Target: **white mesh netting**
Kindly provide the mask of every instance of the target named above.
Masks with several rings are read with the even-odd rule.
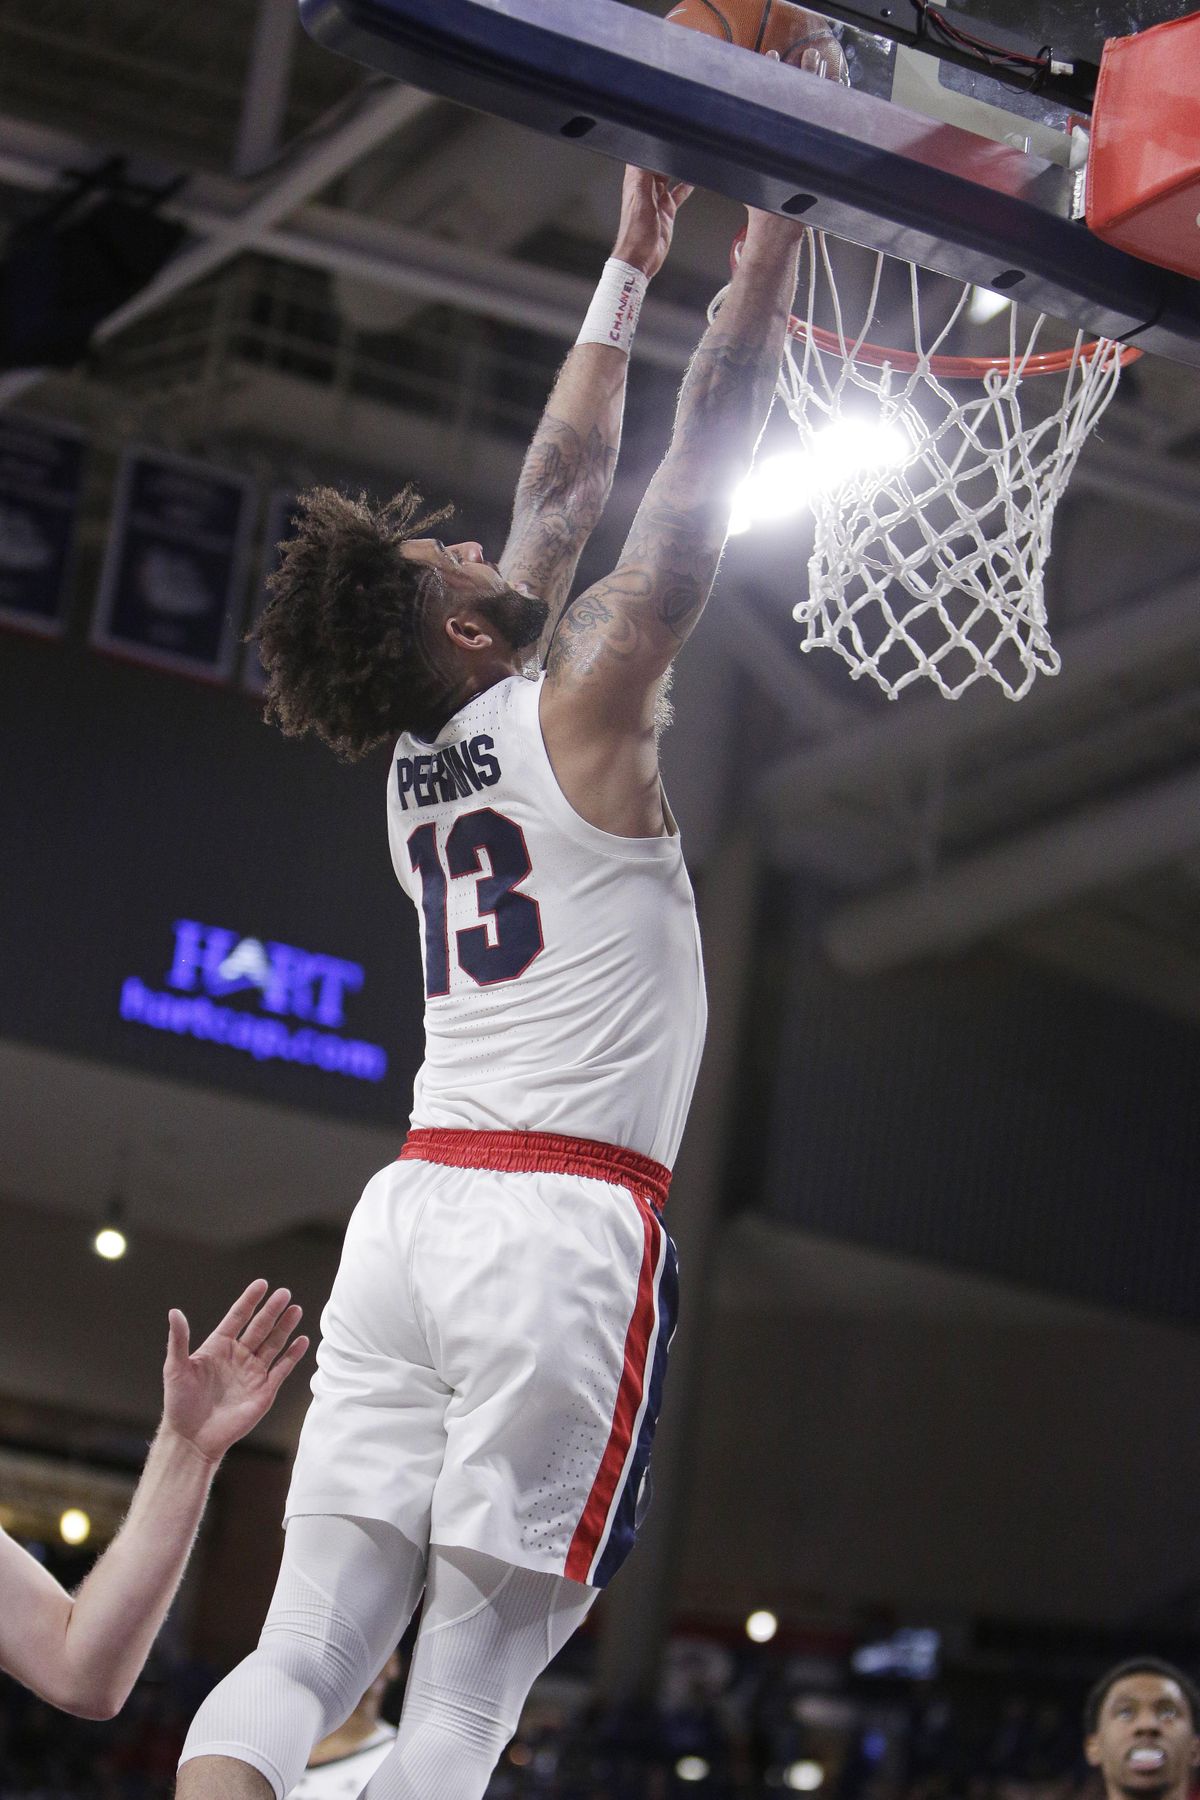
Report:
[[[815,531],[807,597],[793,614],[807,628],[801,648],[831,647],[847,661],[855,678],[869,674],[892,698],[916,679],[930,678],[947,698],[956,698],[979,677],[991,677],[1015,700],[1027,692],[1037,672],[1056,674],[1060,662],[1047,633],[1043,580],[1054,511],[1084,441],[1115,394],[1123,347],[1104,339],[1090,346],[1080,332],[1060,372],[1034,375],[1046,319],[1039,318],[1019,347],[1016,307],[1010,307],[1008,354],[981,379],[956,380],[956,363],[937,354],[968,303],[969,286],[929,344],[923,344],[917,268],[910,271],[912,368],[865,360],[867,328],[875,313],[884,258],[878,255],[859,335],[847,331],[825,239],[814,231],[807,241],[808,326],[813,323],[821,286],[834,322],[824,349],[807,329],[790,337],[779,389],[817,476],[810,495]],[[866,431],[876,453],[855,453]],[[1032,400],[1033,418],[1022,418],[1022,399]]]

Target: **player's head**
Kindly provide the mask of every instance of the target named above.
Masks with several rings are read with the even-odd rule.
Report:
[[[267,717],[291,736],[314,732],[344,758],[355,758],[405,730],[431,735],[469,695],[510,670],[518,653],[536,641],[547,616],[546,603],[506,583],[475,542],[446,545],[430,534],[447,513],[422,516],[422,497],[408,487],[382,506],[326,488],[312,489],[298,499],[294,535],[286,542],[279,568],[270,580],[270,598],[254,632],[267,678]]]
[[[1153,1657],[1128,1659],[1107,1672],[1089,1693],[1084,1712],[1085,1752],[1089,1764],[1101,1772],[1107,1794],[1127,1796],[1131,1800],[1186,1793],[1200,1758],[1200,1694],[1188,1676],[1173,1665]]]

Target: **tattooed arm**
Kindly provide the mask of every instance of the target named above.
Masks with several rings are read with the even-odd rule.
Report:
[[[611,489],[619,448],[628,359],[624,352],[607,345],[588,343],[574,346],[561,369],[520,473],[509,537],[499,562],[500,572],[513,586],[525,586],[549,604],[550,616],[540,651],[542,655],[570,588],[581,552],[604,510]]]
[[[620,442],[628,362],[627,352],[605,344],[587,343],[574,346],[563,364],[523,466],[516,493],[510,535],[498,566],[512,585],[525,585],[550,605],[550,616],[540,649],[543,656],[573,580],[579,557],[603,511],[611,489]],[[624,177],[620,223],[612,255],[654,277],[669,251],[676,211],[689,190],[660,176],[629,168]]]
[[[593,824],[620,835],[660,835],[665,825],[658,775],[655,712],[663,677],[700,616],[710,592],[726,536],[733,488],[749,467],[773,398],[796,277],[800,227],[776,217],[752,212],[742,258],[721,310],[701,341],[682,386],[671,445],[642,502],[615,572],[577,597],[564,611],[551,646],[541,700],[542,731],[561,787],[576,810]]]

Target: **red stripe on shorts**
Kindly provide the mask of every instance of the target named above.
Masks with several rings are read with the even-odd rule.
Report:
[[[398,1160],[418,1160],[457,1167],[477,1168],[502,1172],[570,1174],[617,1183],[659,1213],[666,1204],[672,1172],[654,1160],[632,1150],[597,1141],[546,1132],[494,1131],[416,1127],[409,1129]]]
[[[566,1577],[586,1583],[629,1454],[634,1425],[640,1409],[646,1372],[648,1348],[655,1320],[655,1281],[659,1228],[648,1210],[643,1210],[644,1246],[636,1299],[626,1335],[623,1366],[607,1445],[585,1507],[575,1530],[564,1567]]]

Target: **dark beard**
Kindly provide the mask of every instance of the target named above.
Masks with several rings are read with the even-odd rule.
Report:
[[[479,609],[502,634],[515,652],[537,642],[548,620],[549,606],[544,600],[507,586],[501,593],[489,595],[478,602]]]

